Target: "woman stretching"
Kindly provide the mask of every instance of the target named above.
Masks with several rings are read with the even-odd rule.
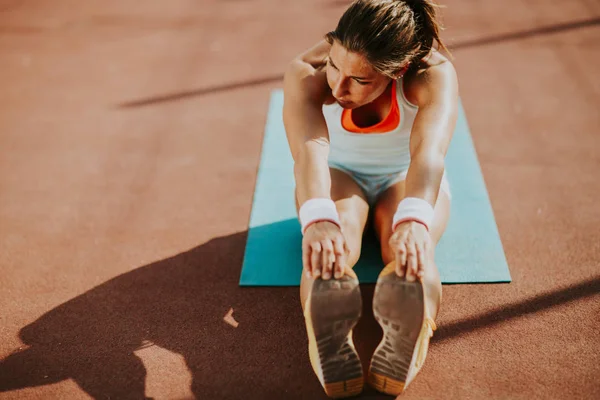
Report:
[[[380,392],[399,395],[422,367],[441,301],[441,282],[434,260],[434,249],[445,229],[450,209],[450,190],[445,174],[444,160],[457,118],[458,86],[454,66],[432,46],[446,49],[440,39],[434,4],[429,0],[355,0],[346,11],[334,31],[327,33],[325,39],[293,60],[285,73],[283,114],[287,137],[294,161],[297,206],[303,234],[303,269],[300,292],[307,330],[311,365],[327,395],[336,398],[357,395],[362,391],[364,382],[362,366],[352,340],[352,330],[361,315],[362,303],[358,280],[353,268],[360,256],[362,238],[366,224],[372,222],[380,244],[384,264],[375,288],[373,303],[374,314],[383,330],[383,339],[372,356],[367,381]]]

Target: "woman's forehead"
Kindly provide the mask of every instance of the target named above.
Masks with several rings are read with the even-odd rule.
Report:
[[[348,51],[345,47],[335,41],[331,47],[329,57],[333,64],[345,74],[350,76],[369,77],[375,77],[376,72],[370,63],[362,54]]]

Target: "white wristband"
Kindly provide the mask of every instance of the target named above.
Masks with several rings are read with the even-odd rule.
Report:
[[[428,231],[434,216],[434,208],[426,201],[419,198],[410,197],[408,198],[404,198],[399,204],[393,218],[392,231],[396,229],[397,225],[403,222],[410,221],[415,221],[425,225]]]
[[[308,226],[316,222],[327,221],[332,222],[341,228],[341,225],[339,217],[334,201],[326,198],[314,198],[307,201],[302,205],[299,211],[299,217],[302,228],[302,234],[304,234]]]

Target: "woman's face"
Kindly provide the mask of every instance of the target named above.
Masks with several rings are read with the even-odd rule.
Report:
[[[340,43],[335,40],[331,47],[327,63],[326,70],[327,80],[334,96],[340,106],[347,109],[353,109],[362,106],[371,102],[378,98],[385,90],[392,79],[375,71],[365,57],[360,54],[347,51]]]

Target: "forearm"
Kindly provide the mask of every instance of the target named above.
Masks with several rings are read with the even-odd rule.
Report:
[[[410,142],[411,163],[406,180],[406,197],[412,197],[425,200],[433,207],[436,203],[444,172],[444,160],[456,125],[458,106],[458,84],[455,71],[451,63],[441,63],[419,74],[413,95],[419,108],[413,125]]]
[[[418,152],[412,157],[406,180],[406,190],[405,197],[413,197],[426,200],[432,207],[436,204],[440,186],[444,172],[444,154],[437,151],[432,150],[425,152]]]
[[[299,153],[297,159],[294,164],[294,171],[296,186],[297,199],[300,206],[309,199],[314,198],[330,198],[331,179],[327,159],[329,149],[329,145],[325,143],[319,143],[314,141],[305,144]]]

